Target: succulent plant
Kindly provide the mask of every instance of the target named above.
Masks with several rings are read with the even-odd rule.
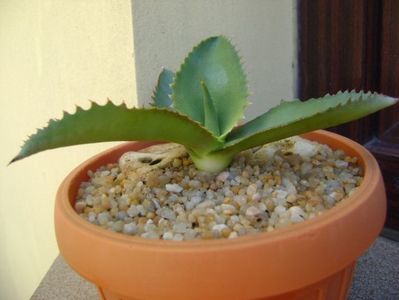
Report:
[[[238,54],[228,39],[221,36],[208,38],[197,45],[187,57],[176,74],[165,69],[161,73],[154,93],[152,108],[127,108],[125,104],[116,105],[109,101],[104,105],[92,103],[88,111],[78,107],[73,114],[65,112],[61,120],[51,120],[45,128],[40,129],[25,142],[19,153],[12,161],[16,161],[43,150],[72,145],[108,141],[147,140],[169,141],[184,145],[196,166],[200,169],[217,173],[228,166],[236,153],[249,148],[317,129],[330,127],[359,118],[396,103],[397,99],[370,92],[346,91],[303,102],[297,99],[285,101],[251,121],[240,126],[236,126],[243,117],[248,95],[245,75]]]

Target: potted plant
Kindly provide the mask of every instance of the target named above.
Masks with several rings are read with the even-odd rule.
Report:
[[[129,109],[124,105],[117,106],[110,102],[102,106],[93,103],[89,110],[78,108],[74,114],[64,113],[62,120],[51,120],[47,127],[39,130],[27,140],[13,162],[43,150],[64,146],[104,141],[141,140],[151,142],[131,142],[104,152],[88,160],[71,172],[59,188],[56,201],[55,220],[57,239],[61,254],[74,270],[96,284],[103,299],[345,299],[357,257],[361,255],[378,235],[385,217],[385,193],[378,165],[370,153],[358,144],[338,135],[322,131],[310,131],[337,125],[367,115],[397,102],[396,99],[373,93],[343,92],[304,102],[297,100],[284,102],[248,123],[237,126],[247,104],[246,80],[237,53],[229,41],[223,37],[212,37],[203,41],[192,50],[176,74],[168,70],[162,70],[154,95],[154,107]],[[115,162],[127,151],[142,151],[156,141],[169,141],[183,145],[197,168],[211,174],[219,174],[225,170],[240,151],[299,134],[342,151],[357,158],[364,171],[363,182],[353,194],[321,216],[273,231],[227,239],[183,241],[154,240],[113,232],[92,224],[79,216],[75,209],[80,183],[88,179],[87,172]],[[146,156],[135,155],[149,165],[157,165],[161,159],[146,160]]]

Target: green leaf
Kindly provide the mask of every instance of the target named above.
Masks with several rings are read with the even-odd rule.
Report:
[[[172,87],[173,91],[172,99],[176,109],[189,116],[202,124],[205,124],[205,116],[203,102],[203,92],[200,82],[201,80],[205,81],[213,102],[218,118],[218,122],[221,136],[225,136],[237,123],[243,116],[244,110],[247,104],[247,94],[246,79],[237,53],[229,41],[224,37],[212,37],[205,40],[195,47],[185,60],[176,76],[174,84]]]
[[[297,100],[282,103],[264,114],[240,127],[236,128],[227,136],[225,145],[221,152],[229,151],[238,152],[252,147],[318,129],[326,128],[334,126],[360,118],[396,103],[397,99],[374,93],[352,92],[340,92],[335,95],[327,95],[321,98],[308,100],[304,102]]]
[[[170,107],[172,103],[171,94],[172,96],[172,91],[171,84],[173,83],[175,75],[173,72],[167,69],[163,69],[158,78],[158,82],[153,95],[152,98],[156,107]]]
[[[25,142],[19,153],[12,161],[16,161],[38,152],[50,149],[66,146],[88,143],[111,141],[150,140],[154,140],[175,142],[183,145],[192,152],[200,155],[208,152],[220,146],[220,142],[206,129],[196,122],[176,112],[167,109],[157,108],[143,108],[139,109],[135,108],[130,109],[124,104],[118,106],[109,101],[102,106],[95,103],[87,110],[78,107],[74,114],[64,113],[62,120],[51,120],[46,128],[40,129]]]
[[[214,107],[213,101],[211,97],[208,89],[204,81],[201,81],[201,85],[203,89],[203,95],[204,117],[205,119],[204,124],[206,128],[212,132],[217,136],[220,134],[219,126],[216,111]]]

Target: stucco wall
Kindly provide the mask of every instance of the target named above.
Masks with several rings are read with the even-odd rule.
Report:
[[[236,45],[244,61],[244,66],[247,72],[253,105],[247,115],[251,117],[279,102],[281,98],[292,98],[294,93],[295,11],[293,0],[253,0],[249,1],[229,0],[170,0],[166,1],[138,0],[116,0],[82,0],[78,1],[26,0],[14,1],[0,0],[0,137],[2,142],[0,156],[0,299],[28,299],[58,253],[53,228],[53,202],[57,187],[67,172],[83,160],[111,144],[100,144],[59,149],[39,154],[7,167],[7,163],[18,151],[23,139],[38,127],[44,126],[49,118],[60,117],[62,110],[74,111],[74,103],[88,108],[88,99],[103,103],[108,96],[116,102],[124,100],[131,106],[136,104],[136,93],[140,104],[147,104],[162,65],[176,70],[184,57],[194,44],[207,36],[221,34],[230,37]]]
[[[226,0],[172,0],[168,1],[152,0],[141,1],[133,0],[133,27],[137,77],[138,97],[140,103],[148,103],[158,76],[162,66],[175,70],[179,68],[181,62],[194,45],[206,37],[216,35],[224,35],[230,38],[236,46],[243,59],[244,66],[248,75],[249,88],[251,95],[250,100],[254,104],[248,108],[247,117],[251,118],[279,103],[281,99],[291,99],[294,94],[294,86],[295,78],[294,65],[296,49],[295,32],[295,0],[252,0],[248,1]]]
[[[120,103],[123,99],[133,106],[136,98],[131,11],[131,1],[90,0],[74,1],[26,0],[14,1],[0,0],[0,141],[0,299],[28,300],[58,253],[53,228],[53,216],[54,196],[58,185],[67,172],[80,162],[109,145],[78,146],[39,154],[7,167],[7,163],[17,153],[22,141],[38,127],[44,126],[49,118],[60,117],[63,109],[74,111],[74,103],[88,108],[88,98],[102,103],[108,97]]]

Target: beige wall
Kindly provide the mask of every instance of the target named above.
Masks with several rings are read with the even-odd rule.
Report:
[[[0,0],[0,140],[0,299],[29,299],[34,290],[58,253],[53,228],[53,208],[56,189],[63,177],[77,164],[108,145],[79,146],[42,153],[7,167],[7,163],[17,152],[22,141],[38,127],[44,126],[49,118],[60,117],[63,109],[73,112],[73,104],[88,106],[88,99],[104,102],[107,96],[119,103],[123,99],[131,105],[135,104],[136,94],[133,55],[133,39],[130,1],[110,0],[51,1],[29,0],[18,1]]]
[[[147,103],[150,99],[155,82],[162,66],[176,71],[186,55],[196,43],[209,36],[222,34],[232,39],[243,59],[244,65],[248,75],[249,89],[251,94],[250,101],[254,104],[248,108],[247,117],[251,118],[279,103],[281,99],[292,99],[294,92],[294,65],[296,49],[295,9],[293,0],[250,0],[246,1],[236,0],[171,0],[167,1],[155,0],[148,0],[144,1],[134,0],[133,4],[135,47],[138,95],[140,103]]]
[[[124,100],[131,105],[136,105],[136,74],[140,104],[147,103],[161,66],[177,69],[180,62],[195,43],[210,35],[223,34],[231,38],[244,58],[254,105],[247,116],[253,116],[276,103],[282,98],[292,98],[295,82],[293,68],[295,48],[295,10],[293,0],[261,0],[241,1],[237,0],[199,1],[171,0],[165,1],[133,0],[133,21],[130,0],[82,0],[78,1],[34,0],[9,1],[0,0],[0,136],[1,140],[0,159],[0,299],[28,299],[58,253],[53,230],[53,203],[57,186],[66,174],[81,161],[109,145],[78,146],[41,153],[6,168],[8,161],[17,153],[23,139],[37,127],[44,126],[49,118],[60,117],[63,109],[72,111],[74,104],[88,106],[88,98],[102,103],[108,97],[118,102]]]

